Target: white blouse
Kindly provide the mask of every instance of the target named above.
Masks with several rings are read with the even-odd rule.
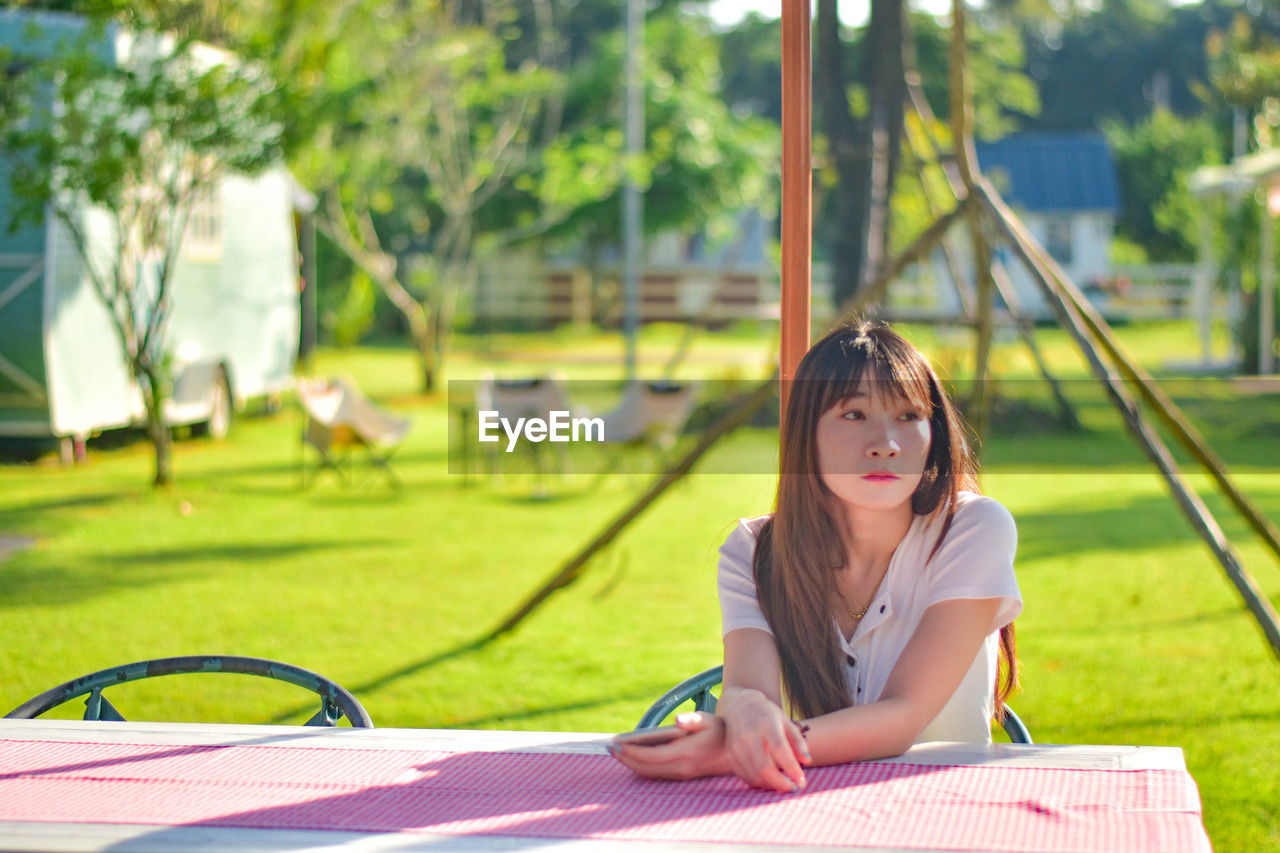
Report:
[[[908,531],[895,550],[879,588],[852,638],[846,639],[833,618],[833,627],[848,664],[846,675],[850,699],[855,706],[877,701],[897,660],[928,607],[945,600],[999,598],[1001,603],[986,639],[959,687],[935,719],[917,736],[917,741],[990,741],[1000,630],[1019,614],[1022,603],[1013,568],[1017,536],[1015,523],[1007,510],[996,500],[970,492],[959,492],[953,523],[936,555],[929,559],[942,523],[942,514],[915,517]],[[768,516],[741,520],[719,550],[718,585],[724,633],[748,627],[771,631],[757,600],[752,565],[757,536]]]

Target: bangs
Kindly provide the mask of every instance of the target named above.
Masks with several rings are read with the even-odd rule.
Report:
[[[851,332],[845,335],[833,336],[826,358],[821,359],[812,378],[816,383],[819,411],[823,412],[854,397],[863,390],[882,401],[904,400],[927,416],[933,411],[930,371],[920,356],[912,350],[894,346],[884,338]]]

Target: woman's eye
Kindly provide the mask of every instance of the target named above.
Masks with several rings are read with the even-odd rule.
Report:
[[[860,410],[851,410],[844,413],[843,418],[851,420],[863,420],[865,417],[864,413]]]
[[[902,414],[901,419],[907,421],[918,421],[923,419],[922,413],[915,411],[909,411]]]

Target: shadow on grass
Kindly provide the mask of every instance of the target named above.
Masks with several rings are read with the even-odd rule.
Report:
[[[440,664],[482,649],[492,641],[488,637],[467,642],[360,683],[343,685],[359,698],[359,694],[373,692],[401,679],[409,677]],[[299,705],[281,713],[267,722],[273,724],[279,724],[304,712],[310,705]]]
[[[141,564],[155,564],[205,562],[225,560],[248,561],[289,557],[313,551],[344,550],[386,546],[395,540],[366,538],[358,540],[328,541],[309,540],[292,542],[231,545],[194,544],[187,547],[171,548],[110,554],[98,558],[94,562],[125,567]]]
[[[137,588],[152,586],[174,580],[192,577],[198,572],[180,567],[163,568],[155,567],[140,571],[128,572],[126,576],[103,572],[98,561],[82,568],[69,568],[58,566],[33,566],[17,559],[12,559],[0,565],[0,609],[30,606],[62,606],[118,590],[122,587]]]
[[[1082,742],[1080,738],[1089,738],[1096,743],[1100,740],[1095,736],[1099,732],[1111,732],[1117,735],[1113,742],[1133,743],[1133,731],[1140,729],[1170,729],[1183,736],[1188,732],[1207,730],[1237,724],[1255,723],[1280,724],[1280,708],[1270,712],[1247,712],[1203,714],[1197,716],[1157,715],[1142,717],[1125,717],[1109,721],[1090,721],[1087,727],[1064,726],[1053,730],[1052,734],[1065,742]]]
[[[649,690],[620,694],[616,693],[592,699],[507,713],[499,713],[449,723],[451,728],[483,727],[488,724],[508,720],[530,719],[564,711],[586,710],[601,707],[621,700],[654,701],[666,690],[668,686],[660,686]],[[377,691],[397,681],[414,676],[441,664],[484,649],[496,638],[482,638],[460,644],[454,647],[358,683],[343,685],[358,698]],[[280,724],[304,714],[310,715],[311,704],[299,704],[273,717],[267,723]],[[644,708],[637,713],[638,719]]]
[[[130,494],[117,492],[103,492],[95,494],[86,494],[67,496],[35,502],[24,502],[21,507],[6,510],[6,515],[12,514],[26,514],[35,515],[67,509],[73,509],[98,506],[132,497]]]
[[[563,712],[595,709],[621,701],[637,701],[638,705],[637,719],[651,703],[663,694],[668,686],[662,685],[646,690],[612,694],[594,698],[509,712],[501,712],[463,720],[450,721],[447,728],[483,728],[490,724],[507,721],[526,720]],[[363,695],[375,692],[399,680],[416,675],[438,665],[481,650],[496,638],[484,638],[465,643],[359,683],[344,685],[358,699]],[[279,725],[302,715],[310,715],[312,706],[308,704],[299,704],[278,714],[266,722]],[[427,729],[434,726],[422,725]]]
[[[172,580],[189,578],[200,573],[192,566],[219,560],[248,561],[298,554],[318,550],[362,548],[385,545],[387,540],[366,540],[338,542],[304,542],[218,547],[197,544],[188,547],[129,552],[97,556],[74,568],[63,565],[46,565],[35,559],[25,559],[19,554],[0,564],[0,608],[13,608],[31,605],[62,605],[119,590],[124,587],[135,588],[160,584]]]
[[[463,720],[448,721],[447,728],[484,728],[492,724],[509,721],[534,719],[556,713],[594,709],[610,705],[620,701],[637,701],[639,710],[636,715],[637,720],[651,702],[663,693],[664,688],[659,687],[651,691],[620,693],[577,701],[526,709],[518,712],[499,713]]]
[[[1132,499],[1124,507],[1105,506],[1089,509],[1057,509],[1040,512],[1019,511],[1015,516],[1018,529],[1018,555],[1020,560],[1038,559],[1103,550],[1137,552],[1199,539],[1170,496],[1151,495]],[[1106,478],[1100,475],[1098,479],[1099,494],[1105,494],[1108,488]],[[1228,513],[1211,504],[1216,517],[1225,522]]]
[[[1246,607],[1242,604],[1238,606],[1204,613],[1160,619],[1153,619],[1138,621],[1109,621],[1106,626],[1106,631],[1111,634],[1133,634],[1144,635],[1166,631],[1178,631],[1197,626],[1225,622],[1243,617],[1249,618],[1250,614]],[[1098,628],[1095,624],[1065,627],[1054,623],[1036,627],[1036,637],[1073,637],[1085,634],[1097,634]]]
[[[0,527],[0,532],[13,533],[28,533],[46,538],[56,525],[69,523],[69,519],[60,519],[52,524],[50,517],[62,511],[92,508],[127,500],[135,496],[126,492],[102,492],[102,493],[67,496],[23,503],[17,506],[4,508],[0,513],[3,523]]]

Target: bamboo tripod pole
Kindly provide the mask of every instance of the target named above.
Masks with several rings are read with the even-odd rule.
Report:
[[[974,258],[974,267],[977,284],[975,319],[976,340],[973,391],[970,401],[970,420],[980,439],[985,436],[989,427],[991,402],[989,374],[990,351],[993,334],[994,285],[991,273],[991,248],[983,229],[983,212],[976,206],[970,206],[966,216]],[[977,172],[976,154],[973,141],[972,100],[966,64],[967,39],[964,0],[952,0],[952,25],[949,53],[949,79],[952,137],[956,163],[965,199],[974,197]]]
[[[776,389],[778,374],[776,370],[768,379],[758,385],[725,415],[703,434],[698,444],[674,466],[657,478],[641,496],[617,516],[578,553],[563,564],[548,580],[479,642],[486,643],[510,631],[554,593],[577,580],[592,557],[619,535],[626,526],[636,518],[670,487],[685,476],[716,442],[742,424],[770,398]]]
[[[1049,387],[1059,414],[1059,421],[1065,427],[1074,431],[1082,429],[1080,421],[1057,379],[1052,373],[1036,341],[1033,326],[1024,313],[1015,289],[1002,263],[994,258],[991,270],[994,285],[1007,307],[1019,335],[1036,365],[1038,371]],[[909,105],[921,124],[921,129],[941,167],[953,195],[958,198],[964,195],[964,185],[954,164],[946,162],[941,146],[930,128],[936,120],[921,86],[918,75],[914,70],[906,76]],[[959,266],[948,248],[942,244],[949,271],[967,315],[972,315],[972,299],[963,286]],[[910,150],[920,164],[919,178],[931,215],[936,215],[936,203],[924,172],[925,158],[918,148],[908,129],[906,135]]]
[[[984,202],[999,218],[1010,217],[1007,223],[1015,228],[1051,277],[1060,283],[1064,296],[1075,306],[1088,330],[1104,348],[1129,381],[1137,387],[1144,400],[1154,409],[1184,447],[1207,471],[1220,489],[1246,521],[1265,542],[1276,557],[1280,561],[1280,532],[1233,483],[1225,465],[1194,426],[1148,373],[1124,352],[1097,311],[1052,258],[1034,243],[1021,225],[1014,220],[1006,205],[992,193],[984,195]]]
[[[1069,280],[1057,278],[1052,265],[1045,263],[1045,256],[992,189],[986,186],[977,186],[993,220],[1000,227],[1038,285],[1062,326],[1070,332],[1099,380],[1106,388],[1135,438],[1162,475],[1184,515],[1214,554],[1258,623],[1274,654],[1280,659],[1280,622],[1273,608],[1239,561],[1215,518],[1183,476],[1167,447],[1147,421],[1113,369],[1106,365],[1090,338],[1086,313],[1071,293]]]
[[[962,314],[970,320],[974,314],[974,297],[970,291],[961,266],[955,254],[944,241],[939,247],[943,257],[952,286],[960,302]],[[930,216],[936,219],[940,211],[936,196],[929,184],[926,159],[918,148],[909,128],[904,135],[926,206]],[[964,194],[956,191],[956,187],[952,184],[952,195],[958,199]]]

